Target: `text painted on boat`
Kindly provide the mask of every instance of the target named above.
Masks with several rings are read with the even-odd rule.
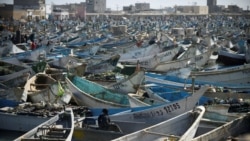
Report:
[[[127,85],[120,83],[118,83],[112,86],[114,87],[112,88],[116,89],[120,89],[124,87],[127,87]]]
[[[179,104],[180,103],[175,103],[165,106],[158,110],[154,110],[149,112],[144,112],[140,113],[136,114],[138,113],[133,114],[134,118],[136,119],[149,118],[153,117],[162,116],[166,114],[170,113],[181,108]]]

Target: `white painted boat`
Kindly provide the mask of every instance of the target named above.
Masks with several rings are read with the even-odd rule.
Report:
[[[139,60],[139,62],[141,67],[146,69],[150,69],[154,68],[157,64],[163,62],[172,61],[172,59],[176,56],[179,51],[181,47],[179,46],[171,48],[170,48],[165,51],[155,54],[144,56],[140,58],[136,58],[135,60],[135,58],[123,60],[119,60],[119,62],[129,65],[136,65]]]
[[[23,132],[27,132],[34,128],[38,125],[48,120],[50,117],[37,116],[33,116],[21,114],[15,114],[14,112],[10,113],[6,112],[0,112],[0,129],[3,130],[16,131]]]
[[[28,132],[14,140],[15,141],[32,141],[43,140],[52,141],[56,140],[71,141],[74,129],[74,117],[73,110],[70,108],[66,108],[65,111],[62,112],[53,117],[48,120],[44,122],[32,129]]]
[[[145,77],[145,73],[142,69],[141,71],[136,71],[131,75],[129,77],[125,78],[120,81],[119,81],[114,84],[113,84],[106,86],[110,89],[112,89],[119,92],[128,93],[134,93],[138,90],[145,78],[144,75]]]
[[[128,113],[125,113],[121,115],[110,115],[110,119],[120,127],[123,132],[124,133],[128,134],[136,131],[153,125],[166,120],[174,117],[190,110],[193,109],[200,98],[206,91],[209,87],[207,86],[203,86],[205,87],[202,87],[197,91],[193,94],[189,96],[173,102],[168,103],[158,106],[150,108],[140,111],[136,111]]]
[[[48,61],[48,64],[52,67],[60,69],[67,69],[74,68],[83,64],[84,63],[85,63],[84,61],[76,58],[72,56],[64,56],[59,58],[55,58],[52,60]]]
[[[249,90],[250,88],[249,84],[245,84],[227,83],[211,81],[198,81],[195,77],[191,77],[191,75],[189,75],[191,71],[192,70],[188,70],[183,73],[188,73],[188,76],[183,76],[185,77],[178,76],[179,73],[176,73],[176,75],[166,75],[150,73],[146,73],[145,78],[146,83],[147,83],[150,85],[163,85],[170,86],[175,88],[175,87],[183,89],[190,88],[192,85],[193,80],[195,80],[195,88],[197,88],[202,85],[208,85],[218,87],[222,87],[227,89],[234,90],[237,92],[240,92]]]
[[[178,56],[177,57],[177,58],[175,59],[180,60],[191,58],[195,56],[196,55],[198,55],[202,53],[198,50],[197,49],[196,47],[192,46],[191,46],[187,48],[184,48],[185,51],[183,52]]]
[[[172,61],[162,62],[158,64],[157,64],[155,68],[149,70],[149,71],[158,72],[166,72],[179,69],[182,68],[188,67],[191,61],[190,58],[186,58],[188,59],[176,60]]]
[[[120,93],[116,92],[101,85],[77,76],[70,76],[66,78],[66,81],[68,85],[68,87],[72,93],[74,99],[77,104],[78,105],[85,106],[93,108],[122,108],[129,107],[129,103],[127,97],[127,95]]]
[[[246,85],[250,83],[250,64],[246,64],[242,65],[224,68],[215,70],[204,71],[200,71],[196,72],[195,71],[191,72],[190,77],[195,77],[195,80],[201,81],[212,82],[220,82],[232,84],[246,84]]]
[[[30,78],[26,83],[24,87],[24,91],[23,95],[27,95],[33,103],[38,103],[41,101],[43,101],[47,103],[51,103],[68,104],[70,101],[72,96],[70,90],[65,87],[63,87],[63,85],[61,82],[57,81],[51,77],[47,74],[43,73],[37,73],[37,74]]]
[[[218,141],[230,139],[234,139],[235,136],[237,140],[237,136],[244,134],[249,134],[250,130],[250,125],[249,127],[250,121],[249,123],[250,119],[250,118],[249,114],[248,114],[241,116],[227,123],[223,124],[223,125],[213,129],[212,130],[208,132],[195,137],[190,141],[207,141],[209,140]],[[249,140],[249,138],[245,138],[245,140]],[[240,139],[239,137],[238,139]]]
[[[130,107],[141,107],[146,106],[157,105],[161,105],[167,103],[167,101],[161,101],[151,98],[146,97],[141,95],[129,93],[128,95],[128,99],[130,104]]]
[[[63,69],[69,72],[69,73],[76,74],[80,76],[83,76],[86,70],[87,64],[86,62],[80,59],[74,58],[76,57],[68,56],[62,56],[64,57],[56,58],[55,59],[48,62],[49,65],[54,68]]]
[[[91,46],[87,47],[83,49],[79,49],[74,51],[74,55],[78,57],[85,58],[87,57],[96,55],[96,54],[98,51],[100,47],[101,46]]]
[[[213,51],[213,49],[208,50],[202,53],[195,53],[197,52],[196,48],[190,48],[177,58],[177,60],[170,61],[159,63],[155,68],[151,69],[150,70],[150,71],[159,72],[167,72],[173,70],[175,70],[188,67],[194,68],[198,68],[202,67],[206,64],[207,64]]]
[[[203,106],[199,106],[194,108],[194,110],[189,111],[177,116],[149,127],[124,136],[118,138],[111,141],[149,141],[168,140],[172,140],[187,141],[193,139],[198,128],[201,119],[205,112],[205,108]]]
[[[98,123],[95,119],[86,117],[82,122],[78,122],[83,124],[80,124],[76,123],[75,126],[73,135],[72,139],[75,141],[109,141],[111,140],[122,136],[125,135],[120,129],[117,125],[113,124],[111,124],[107,130],[103,129],[100,129],[97,123]]]
[[[144,89],[137,89],[139,90],[135,93],[128,93],[128,97],[130,105],[130,107],[141,107],[145,106],[158,105],[165,104],[171,101],[165,99],[152,91],[150,88],[146,87],[142,88]]]
[[[206,112],[204,116],[203,117],[204,119],[208,119],[212,120],[219,121],[229,122],[237,118],[245,115],[247,113],[245,112],[229,112],[230,106],[231,108],[230,104],[215,104],[211,105],[207,105],[205,106],[206,110]]]
[[[16,54],[10,57],[15,57],[19,59],[20,60],[27,61],[31,61],[35,62],[40,60],[40,56],[42,56],[46,57],[47,53],[51,53],[50,52],[53,48],[55,46],[52,45],[48,46],[42,46],[34,50],[29,50],[22,53]]]
[[[199,136],[201,136],[215,129],[221,127],[219,126],[223,126],[228,123],[234,120],[235,120],[240,117],[246,115],[246,112],[235,113],[229,112],[228,113],[230,105],[229,107],[227,104],[215,104],[211,105],[205,105],[206,111],[200,123],[197,131],[196,134],[195,138]]]
[[[120,58],[120,55],[116,55],[112,56],[106,60],[103,60],[97,63],[93,64],[88,63],[87,67],[86,68],[86,73],[94,74],[97,73],[102,73],[112,71],[115,69],[118,62]]]
[[[119,61],[122,62],[126,61],[128,59],[137,59],[143,57],[149,56],[150,55],[154,55],[158,53],[162,50],[160,46],[156,44],[155,44],[148,46],[144,48],[138,48],[137,50],[133,50],[123,54],[120,54],[121,56]]]
[[[25,66],[27,65],[21,65],[23,64],[19,61],[15,59],[12,59],[8,60],[4,60],[0,61],[0,81],[4,82],[16,79],[16,78],[24,76],[27,76],[27,74],[32,75],[34,75],[34,72],[31,67]]]
[[[0,52],[0,57],[4,57],[8,55],[10,52],[13,46],[14,46],[12,42],[9,41],[5,41],[7,42],[3,42],[1,45]]]

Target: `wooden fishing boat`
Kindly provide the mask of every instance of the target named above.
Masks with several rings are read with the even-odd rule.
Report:
[[[65,80],[65,76],[63,75],[65,75],[65,71],[63,69],[51,68],[53,67],[49,67],[47,68],[43,71],[54,79],[60,81],[64,81]]]
[[[246,63],[245,54],[238,54],[238,53],[226,48],[221,48],[218,52],[218,57],[217,61],[224,64],[225,65],[229,66],[242,65],[245,63]]]
[[[156,65],[155,68],[153,68],[147,71],[156,72],[160,72],[165,73],[169,71],[176,70],[182,68],[188,67],[191,61],[190,62],[190,58],[186,59],[180,60],[166,61],[168,62],[162,62]]]
[[[71,108],[66,108],[65,111],[62,112],[53,117],[41,124],[29,131],[15,140],[16,141],[35,141],[40,140],[55,141],[53,140],[62,141],[71,141],[74,129],[74,116],[73,112]]]
[[[159,63],[155,68],[150,69],[150,71],[159,72],[167,72],[173,70],[182,69],[180,68],[190,67],[194,69],[202,67],[206,64],[207,64],[208,60],[209,60],[212,53],[213,52],[212,49],[201,53],[197,55],[195,54],[196,53],[192,54],[193,51],[192,51],[189,53],[184,54],[181,56],[176,60],[164,62]],[[193,49],[188,49],[191,50]]]
[[[0,84],[0,107],[15,107],[19,104],[26,101],[22,101],[25,99],[22,99],[23,92],[24,90],[20,88],[16,87],[10,88],[6,86],[2,87],[2,84]]]
[[[64,56],[59,58],[55,58],[52,60],[48,61],[49,66],[53,68],[62,69],[65,71],[69,71],[67,72],[74,74],[81,76],[83,76],[85,72],[87,64],[86,62],[80,59],[75,58],[77,57],[69,56]]]
[[[82,49],[80,49],[74,50],[74,55],[79,58],[84,58],[96,55],[96,54],[98,51],[100,47],[101,46],[88,46]]]
[[[17,54],[22,53],[28,50],[27,49],[26,47],[21,47],[20,44],[16,44],[16,45],[14,44],[10,41],[4,41],[1,45],[0,52],[0,56],[2,57],[6,57]]]
[[[126,95],[113,91],[115,90],[108,89],[96,83],[92,82],[80,77],[76,76],[70,76],[66,78],[66,81],[71,92],[72,92],[75,102],[79,105],[91,107],[107,108],[116,107],[116,108],[129,107],[129,103]]]
[[[155,97],[153,98],[157,97],[154,95],[156,95],[168,101],[175,101],[181,99],[190,95],[191,93],[182,89],[175,88],[173,87],[169,87],[162,85],[154,85],[148,84],[150,85],[145,85],[147,89],[146,88],[147,93],[148,91],[149,97]]]
[[[112,89],[118,92],[127,93],[135,93],[139,88],[142,84],[145,78],[144,77],[145,71],[141,70],[137,70],[139,71],[136,71],[131,75],[126,78],[123,79],[113,84],[107,86],[107,88]]]
[[[120,60],[118,61],[122,63],[120,64],[132,65],[136,65],[139,60],[140,66],[141,67],[147,69],[151,69],[155,67],[158,63],[169,61],[173,61],[171,60],[176,56],[179,51],[181,47],[179,46],[175,47],[166,47],[166,50],[162,52],[159,53],[146,56],[142,56],[144,57],[133,59],[135,58],[129,59]]]
[[[82,122],[79,122],[83,124],[79,125],[77,122],[74,129],[73,137],[71,138],[75,141],[88,141],[92,140],[97,141],[109,141],[111,140],[119,137],[125,135],[120,129],[117,125],[113,124],[111,124],[109,130],[100,129],[96,123],[98,122],[95,119],[86,117]]]
[[[206,112],[203,117],[203,119],[208,119],[212,120],[219,121],[229,122],[239,117],[243,116],[248,112],[237,111],[239,112],[234,112],[230,111],[231,105],[229,104],[215,104],[211,105],[207,105],[205,106],[206,110]]]
[[[201,134],[192,139],[191,141],[205,141],[209,140],[218,141],[230,139],[237,139],[237,136],[247,134],[249,134],[250,130],[249,125],[250,118],[249,114],[247,114],[242,116],[241,116],[237,118],[219,126],[218,127],[211,130],[210,131],[203,134]],[[248,139],[245,138],[247,141],[249,138]],[[240,139],[239,137],[238,139]]]
[[[197,77],[193,76],[192,78],[192,74],[197,74],[194,72],[193,72],[189,75],[184,78],[177,76],[170,75],[166,75],[151,73],[145,73],[145,80],[147,84],[151,84],[164,85],[169,87],[179,88],[183,89],[190,88],[192,85],[193,80],[195,80],[195,86],[196,88],[202,85],[209,85],[220,88],[224,88],[232,90],[234,90],[237,92],[246,91],[250,89],[250,88],[249,84],[245,84],[233,83],[235,78],[230,76],[231,77],[225,78],[223,77],[219,80],[217,80],[216,75],[215,77],[216,73],[213,77],[215,81],[211,80],[207,80],[209,78],[205,78],[206,77],[205,72],[208,72],[206,71],[201,71],[196,73],[198,74],[199,73],[204,74],[203,76],[206,80],[201,80],[195,78]],[[222,70],[222,71],[218,71],[218,75],[221,73],[222,76],[226,76],[226,74],[223,74],[223,69],[224,70],[230,69],[231,67],[229,68],[220,69]],[[229,79],[231,83],[226,82],[216,82],[224,79]],[[212,71],[214,70],[207,71],[211,73],[214,72]],[[249,76],[247,74],[243,74],[247,77]],[[236,69],[237,67],[232,67],[233,70],[234,68]],[[232,73],[235,71],[231,71]],[[235,74],[237,72],[236,70]],[[206,76],[209,77],[209,76],[210,75]],[[236,80],[239,81],[241,80]]]
[[[1,83],[11,88],[13,88],[18,87],[23,88],[25,84],[30,77],[34,75],[34,71],[31,69],[29,69],[31,73],[32,74],[28,73],[25,73],[21,74],[18,76],[14,78],[5,80],[4,81],[0,81],[0,83]]]
[[[144,48],[139,48],[135,50],[132,50],[126,53],[122,54],[119,55],[121,55],[120,60],[122,62],[126,61],[128,59],[136,59],[147,56],[152,55],[154,55],[160,52],[163,49],[158,45],[154,44],[149,46],[148,46]]]
[[[88,74],[84,75],[85,79],[89,80],[96,83],[100,84],[106,87],[109,85],[111,85],[117,82],[117,77],[121,78],[114,72],[105,72],[107,73],[93,74]]]
[[[235,84],[239,85],[240,84],[249,85],[250,81],[250,64],[246,64],[242,65],[224,68],[215,70],[203,71],[197,71],[199,72],[193,71],[191,72],[190,77],[196,77],[194,78],[198,81],[213,82],[217,82],[229,84]]]
[[[100,84],[110,89],[114,90],[118,92],[125,93],[136,93],[136,92],[142,84],[144,81],[145,70],[137,69],[133,74],[129,75],[123,75],[119,73],[111,72],[104,73],[98,74],[90,74],[85,76],[87,80]]]
[[[86,73],[94,74],[97,73],[102,73],[112,71],[115,69],[118,62],[120,58],[120,55],[116,55],[112,56],[108,59],[107,60],[103,60],[95,64],[91,64],[89,62],[86,69]]]
[[[190,93],[186,91],[179,89],[170,88],[161,86],[154,86],[146,85],[142,88],[145,90],[137,90],[139,91],[135,94],[133,94],[129,93],[129,100],[131,107],[137,107],[144,106],[157,105],[164,104],[182,99],[183,98],[190,96]],[[141,91],[143,92],[138,92]],[[200,101],[199,102],[200,104]]]
[[[208,88],[208,86],[203,86],[205,87],[202,87],[191,95],[187,97],[171,102],[161,105],[150,108],[144,110],[125,113],[121,115],[110,115],[110,119],[120,127],[123,132],[124,133],[128,134],[136,131],[153,125],[166,120],[174,117],[190,110],[194,108],[199,99],[205,92]]]
[[[23,64],[19,61],[16,59],[11,59],[9,60],[4,60],[0,61],[0,81],[4,82],[7,81],[15,79],[19,77],[21,77],[25,75],[26,77],[27,75],[28,74],[33,75],[34,73],[34,72],[31,67],[27,66]]]
[[[205,108],[203,106],[199,106],[194,108],[194,110],[189,111],[177,116],[149,127],[143,129],[127,135],[117,138],[111,141],[142,141],[171,140],[177,140],[181,141],[190,140],[194,137],[201,119],[205,112]]]
[[[7,108],[7,112],[2,112],[4,111],[3,108],[1,108],[0,117],[1,118],[0,123],[1,126],[0,127],[1,130],[12,131],[24,132],[24,133],[29,131],[37,126],[42,123],[46,121],[52,117],[44,116],[37,116],[25,114],[17,113],[14,112],[8,109]],[[9,112],[11,111],[11,113]]]
[[[206,111],[201,121],[197,131],[196,133],[196,137],[201,136],[221,126],[223,126],[228,123],[242,116],[245,116],[247,112],[237,111],[239,112],[229,112],[231,106],[228,104],[215,104],[211,105],[205,105]]]
[[[10,57],[13,57],[23,61],[30,62],[35,62],[40,60],[42,55],[45,59],[47,53],[50,53],[54,46],[52,45],[50,46],[42,46],[34,50],[29,50],[22,53],[16,54],[14,56],[14,54]]]
[[[129,101],[130,105],[130,107],[141,107],[145,106],[158,105],[164,104],[168,102],[169,101],[163,101],[164,99],[161,101],[159,101],[159,100],[147,97],[146,97],[142,95],[135,94],[129,93],[128,96]]]
[[[47,74],[43,73],[37,73],[37,74],[30,78],[26,83],[24,87],[24,94],[26,94],[32,102],[37,103],[38,103],[41,101],[51,103],[68,104],[71,99],[71,93],[65,86],[63,89],[63,83],[56,80],[51,77]]]
[[[100,141],[109,141],[111,140],[122,136],[125,135],[118,125],[114,124],[111,124],[109,130],[104,130],[99,128],[97,120],[97,118],[100,114],[102,112],[103,108],[85,108],[80,110],[81,112],[84,111],[85,111],[84,116],[79,118],[76,118],[75,123],[74,133],[72,139],[75,141],[82,141],[86,140],[87,141],[91,140]],[[109,115],[115,115],[122,114],[134,111],[138,111],[152,108],[152,106],[148,106],[148,107],[127,108],[109,108],[108,111]]]

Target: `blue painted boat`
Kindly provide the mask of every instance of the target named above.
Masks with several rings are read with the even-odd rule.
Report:
[[[99,43],[107,39],[107,37],[102,37],[100,38],[96,38],[85,41],[83,41],[75,43],[71,43],[67,44],[67,47],[72,48],[78,48],[83,46],[87,46],[85,45],[90,44]]]
[[[110,117],[111,121],[118,125],[123,133],[126,134],[134,132],[139,130],[145,128],[174,117],[188,111],[193,109],[195,106],[198,100],[205,92],[209,87],[208,86],[204,86],[199,89],[199,90],[194,92],[194,94],[176,101],[167,103],[162,105],[152,106],[148,106],[132,108],[124,108],[123,107],[121,112],[113,114],[110,113],[112,112],[114,113],[113,108],[108,108],[110,115]],[[99,111],[96,110],[95,113],[93,112],[94,119],[98,118],[97,113],[101,114],[101,109],[98,109]],[[117,109],[119,110],[122,108]]]
[[[21,103],[23,102],[22,99],[23,89],[17,88],[10,88],[0,83],[0,108],[5,107],[15,107]]]
[[[101,46],[91,46],[87,47],[83,49],[81,49],[74,51],[74,55],[75,55],[80,58],[84,58],[96,55],[96,54],[98,51],[100,47]]]
[[[152,73],[148,72],[149,73],[145,73],[146,82],[147,84],[151,84],[153,83],[159,85],[167,85],[171,87],[180,88],[191,87],[192,82],[192,78],[183,78],[176,76],[172,75],[168,75]],[[222,87],[234,90],[242,91],[250,89],[250,85],[246,84],[231,83],[221,82],[209,81],[197,80],[197,77],[193,77],[195,78],[195,87],[198,87],[202,85],[208,85],[218,87]],[[237,67],[229,67],[232,69],[233,69]],[[208,75],[207,77],[209,77]]]

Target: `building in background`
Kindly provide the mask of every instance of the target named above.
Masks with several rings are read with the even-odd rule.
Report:
[[[0,19],[12,19],[13,17],[13,5],[9,4],[0,4]]]
[[[86,6],[87,10],[86,8],[87,13],[104,13],[106,10],[106,0],[86,0]]]
[[[31,19],[35,19],[33,18],[40,19],[45,19],[46,15],[46,11],[45,0],[14,0],[14,7],[13,18],[16,19],[27,19],[25,18]]]
[[[64,11],[68,11],[69,15],[69,18],[72,19],[76,19],[81,18],[79,19],[84,19],[86,15],[86,3],[83,2],[78,4],[77,3],[62,5],[55,5],[54,4],[53,9],[64,9]]]
[[[136,12],[134,11],[136,10],[135,6],[131,5],[129,6],[125,6],[123,7],[123,11],[130,13]]]
[[[47,9],[45,11],[46,15],[46,19],[51,19],[52,17],[51,18],[52,15],[53,5],[49,4],[46,4],[45,8]]]
[[[67,9],[53,8],[52,15],[53,20],[65,20],[69,19],[69,13]]]
[[[229,12],[234,13],[238,13],[243,11],[244,10],[236,5],[228,5],[228,9],[227,7],[228,11]]]
[[[218,0],[207,0],[207,4],[209,13],[213,13],[218,12],[217,1]]]
[[[135,3],[135,6],[136,10],[141,11],[150,10],[150,3]]]
[[[194,14],[208,14],[208,8],[209,10],[208,6],[177,6],[176,8],[176,12],[179,13]]]
[[[77,18],[85,20],[86,18],[86,4],[87,3],[83,2],[77,5],[76,6],[76,18]]]

